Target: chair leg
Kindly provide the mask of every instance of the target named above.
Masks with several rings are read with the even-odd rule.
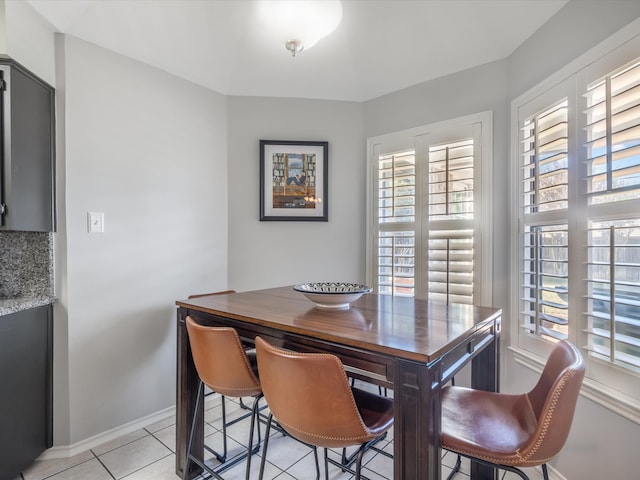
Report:
[[[251,422],[249,439],[247,447],[247,457],[246,476],[246,480],[250,479],[251,460],[253,453],[256,453],[259,448],[260,440],[260,430],[258,418],[259,407],[258,406],[261,395],[257,395],[254,400],[252,410]],[[257,423],[258,435],[258,443],[254,450],[253,441],[254,429]]]
[[[218,452],[212,448],[205,446],[208,451],[213,454],[220,463],[225,463],[227,459],[227,435],[226,430],[227,426],[226,415],[226,409],[225,396],[221,394],[222,421],[223,443],[223,452],[222,454]]]
[[[263,480],[264,470],[269,440],[269,437],[271,426],[273,420],[273,416],[271,413],[268,418],[267,425],[265,433],[265,438],[263,447],[263,451],[260,468],[258,480]]]
[[[240,396],[239,401],[240,407],[245,410],[251,410],[251,407],[250,407],[243,402],[243,398],[241,397]]]
[[[227,452],[227,433],[226,410],[226,405],[225,396],[223,395],[221,396],[222,416],[223,438],[223,453],[220,457],[217,453],[215,454],[218,460],[222,463],[226,462]]]
[[[318,456],[317,452],[317,448],[316,446],[312,446],[312,450],[313,450],[316,468],[316,480],[320,480],[320,470]],[[326,480],[328,480],[328,477],[326,477]],[[326,472],[325,475],[327,475]]]
[[[457,454],[457,458],[456,463],[450,474],[448,475],[447,480],[451,480],[454,476],[460,469],[461,465],[461,456]]]
[[[356,471],[355,480],[360,480],[361,478],[361,470],[363,457],[366,449],[363,445],[363,447],[361,447],[359,452],[356,464]]]
[[[346,457],[346,448],[343,448],[342,458],[340,462],[328,459],[327,449],[325,449],[325,470],[328,476],[328,463],[330,462],[340,468],[344,472],[348,472],[355,475],[354,480],[360,480],[361,476],[361,466],[364,453],[378,440],[374,440],[360,446],[357,451],[353,453],[350,457]],[[355,461],[356,465],[355,473],[350,467]],[[388,456],[389,455],[379,449],[378,451]]]
[[[222,423],[223,447],[223,452],[220,453],[210,447],[206,447],[209,452],[213,454],[220,463],[224,463],[227,461],[228,451],[227,428],[232,425],[252,415],[252,413],[248,413],[233,420],[227,422],[226,409],[226,399],[224,395],[221,395]],[[248,410],[253,410],[253,408],[248,406],[242,402],[242,398],[240,398],[241,407]],[[260,434],[260,429],[258,425],[258,440],[261,441]]]
[[[260,420],[260,415],[259,400],[264,395],[260,394],[256,399],[256,401],[255,408],[256,406],[255,415],[255,422],[258,433],[258,441],[254,452],[252,453],[257,453],[259,450],[259,446],[262,441],[261,437]]]
[[[198,413],[200,405],[200,401],[204,398],[204,384],[200,379],[192,423],[186,455],[186,459],[183,471],[183,480],[187,480],[190,474],[189,467],[191,462],[195,463],[204,470],[208,472],[212,477],[221,480],[225,480],[213,471],[204,463],[204,459],[201,461],[192,456],[192,450],[195,433],[195,428],[199,419],[200,421],[204,420],[198,418]]]
[[[324,460],[325,476],[325,480],[329,480],[329,468],[328,453],[328,449],[326,448],[324,448]]]

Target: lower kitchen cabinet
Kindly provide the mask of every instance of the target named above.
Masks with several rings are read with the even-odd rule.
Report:
[[[12,480],[35,460],[43,451],[52,446],[53,434],[52,411],[52,327],[53,317],[51,304],[6,315],[0,317],[0,480]]]

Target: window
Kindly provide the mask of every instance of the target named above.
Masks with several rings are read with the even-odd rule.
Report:
[[[412,296],[437,301],[465,303],[483,302],[487,304],[491,301],[490,276],[490,244],[491,229],[480,229],[481,222],[490,222],[490,196],[486,192],[490,192],[491,177],[489,168],[482,169],[482,164],[491,158],[491,113],[486,113],[368,140],[368,146],[372,180],[369,185],[371,203],[368,226],[369,233],[367,279],[378,293],[391,295]]]
[[[512,341],[517,350],[545,356],[555,341],[567,338],[584,350],[588,364],[585,385],[596,399],[609,406],[616,402],[636,406],[630,418],[640,421],[640,410],[637,406],[640,397],[640,57],[636,58],[640,39],[636,39],[636,47],[613,52],[585,65],[545,91],[514,101],[518,131],[516,161],[518,165],[517,220],[519,227],[516,250],[518,270],[514,284],[518,300],[513,317]]]

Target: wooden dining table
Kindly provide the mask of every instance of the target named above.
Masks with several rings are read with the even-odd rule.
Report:
[[[441,390],[459,370],[471,362],[471,387],[498,392],[499,346],[501,310],[496,308],[433,302],[412,298],[374,294],[365,294],[347,309],[320,308],[290,286],[209,296],[177,301],[177,394],[176,417],[176,473],[182,477],[188,439],[198,392],[198,377],[192,360],[185,322],[187,315],[204,325],[234,327],[242,340],[250,344],[258,335],[275,345],[300,352],[328,352],[339,356],[350,376],[393,389],[394,407],[394,480],[432,480],[441,478]],[[493,468],[471,463],[471,475],[474,480],[496,479],[496,473]],[[204,426],[200,423],[195,430],[194,451],[202,451]]]

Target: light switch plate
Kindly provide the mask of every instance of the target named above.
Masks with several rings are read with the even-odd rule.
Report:
[[[87,212],[87,220],[88,224],[87,227],[89,233],[104,233],[104,212]]]

